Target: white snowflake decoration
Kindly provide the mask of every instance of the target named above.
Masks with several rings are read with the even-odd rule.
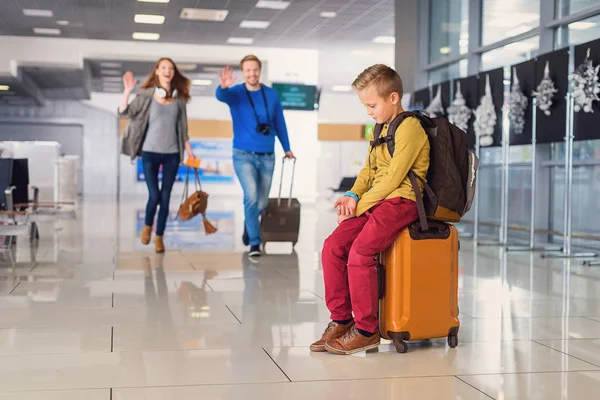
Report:
[[[593,113],[593,101],[599,101],[600,85],[598,75],[600,64],[594,68],[592,60],[589,59],[590,55],[590,50],[588,47],[586,59],[569,77],[573,91],[573,96],[575,101],[574,112],[579,112],[582,110],[587,113]]]
[[[553,102],[554,95],[559,91],[556,89],[555,85],[550,76],[550,72],[549,61],[547,61],[544,71],[544,77],[539,84],[536,90],[532,94],[537,100],[537,105],[540,110],[543,111],[546,116],[551,116],[551,109]]]
[[[433,117],[443,116],[444,114],[444,109],[442,100],[441,85],[438,85],[437,92],[436,96],[434,98],[430,104],[426,109],[426,110],[432,118]]]
[[[475,133],[479,140],[480,146],[486,147],[492,145],[494,141],[493,136],[497,121],[497,117],[492,95],[489,77],[489,75],[486,75],[486,82],[485,93],[480,100],[480,104],[474,112],[475,117],[474,126]]]
[[[468,129],[468,123],[472,115],[472,110],[466,106],[466,102],[463,96],[461,91],[460,82],[457,82],[457,88],[455,98],[451,106],[447,108],[448,117],[449,121],[454,124],[458,127],[466,133]]]
[[[513,69],[513,81],[510,95],[508,101],[511,126],[515,135],[520,135],[523,133],[525,126],[525,113],[528,103],[528,99],[522,92],[517,74],[516,69]]]

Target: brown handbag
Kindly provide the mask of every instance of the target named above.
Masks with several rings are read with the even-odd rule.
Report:
[[[189,183],[190,167],[188,167],[187,171],[182,200],[178,213],[179,220],[185,221],[189,220],[200,214],[203,219],[204,228],[207,235],[217,232],[217,228],[212,225],[206,218],[206,209],[209,195],[206,192],[202,191],[198,169],[193,168],[195,180],[195,187],[196,191],[189,197]]]

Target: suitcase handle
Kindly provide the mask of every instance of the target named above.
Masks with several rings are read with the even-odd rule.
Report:
[[[288,207],[292,206],[291,205],[292,199],[292,194],[294,182],[295,169],[297,160],[295,156],[291,160],[293,161],[292,176],[291,175],[290,191],[288,201]],[[277,205],[280,206],[281,204],[281,197],[283,181],[283,175],[285,166],[285,162],[288,157],[284,157],[283,160],[282,165],[282,169],[280,179],[280,181],[278,199]]]

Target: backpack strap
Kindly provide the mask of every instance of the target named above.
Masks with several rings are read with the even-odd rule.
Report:
[[[396,131],[405,118],[412,116],[416,113],[412,112],[408,112],[406,111],[399,114],[389,123],[387,133],[385,137],[380,137],[381,132],[383,128],[384,124],[377,124],[374,129],[373,134],[374,140],[370,142],[371,149],[383,144],[387,144],[388,150],[392,158],[394,153],[395,147],[395,135]]]
[[[437,196],[428,184],[425,179],[417,175],[411,170],[408,174],[411,184],[415,193],[417,207],[421,228],[422,231],[429,231],[429,225],[427,221],[427,216],[424,204],[423,196],[422,196],[420,188],[419,188],[417,179],[421,181],[424,185],[424,189],[431,202],[437,205]]]
[[[379,138],[380,135],[383,128],[383,124],[376,124],[373,129],[373,140],[370,141],[370,146],[372,151],[375,147],[376,147],[384,143],[385,143],[385,138]]]

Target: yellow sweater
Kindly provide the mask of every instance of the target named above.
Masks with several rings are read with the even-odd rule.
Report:
[[[407,174],[411,170],[424,179],[426,178],[430,160],[430,146],[428,138],[418,119],[414,117],[408,117],[401,123],[395,134],[395,145],[394,156],[391,158],[386,144],[379,145],[369,153],[364,167],[360,172],[351,191],[359,196],[359,200],[356,210],[356,215],[360,216],[382,200],[400,197],[416,201],[415,194]],[[388,125],[386,123],[381,132],[380,137],[386,137]],[[424,187],[419,180],[419,185],[422,194]]]

